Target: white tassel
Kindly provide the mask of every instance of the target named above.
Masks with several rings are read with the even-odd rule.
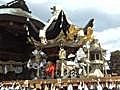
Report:
[[[27,66],[29,69],[32,68],[31,65],[31,60],[30,58],[27,64]]]
[[[5,64],[4,70],[4,74],[7,74],[8,70],[7,71],[7,66]]]
[[[86,55],[82,48],[79,48],[76,54],[76,57],[79,62],[81,59],[81,58],[85,58],[86,56]]]
[[[78,31],[78,36],[81,37],[79,36],[84,36],[84,32],[85,31],[82,30]]]
[[[29,17],[28,19],[27,17],[27,21],[30,21]]]
[[[41,43],[45,45],[47,44],[46,34],[46,30],[40,30],[39,34],[40,40],[41,38]]]

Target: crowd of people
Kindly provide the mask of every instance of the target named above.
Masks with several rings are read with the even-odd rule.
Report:
[[[29,83],[25,84],[27,83],[12,82],[7,83],[5,82],[1,82],[0,85],[0,90],[120,90],[120,83],[118,82],[81,82],[74,84],[76,83],[68,82],[67,84],[63,83],[58,83],[60,84],[56,83],[52,84],[48,83],[50,84],[44,83],[45,84],[41,83],[37,84],[32,84],[32,85]]]

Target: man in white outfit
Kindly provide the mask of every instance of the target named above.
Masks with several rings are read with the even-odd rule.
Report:
[[[98,81],[97,84],[97,90],[103,90],[102,86]]]
[[[67,88],[67,90],[73,90],[73,88],[72,84],[69,84]]]
[[[82,90],[82,83],[80,82],[78,86],[78,90]]]

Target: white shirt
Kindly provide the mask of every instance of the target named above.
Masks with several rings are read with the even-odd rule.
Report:
[[[120,90],[120,84],[118,84],[117,87],[118,90]]]
[[[16,90],[20,89],[20,87],[18,86],[15,87]]]
[[[88,88],[86,84],[84,84],[84,90],[88,90]]]
[[[1,87],[1,90],[5,90],[5,87]]]
[[[94,86],[92,85],[90,85],[90,89],[94,89]]]
[[[80,83],[78,86],[78,90],[82,90],[82,87]]]
[[[72,84],[69,84],[67,88],[67,90],[73,90],[73,88]]]
[[[6,86],[5,90],[9,90],[8,86],[7,88]]]
[[[113,86],[114,87],[116,86],[114,84],[110,84],[108,87],[108,89],[111,89],[112,90]]]
[[[103,90],[101,85],[99,83],[97,86],[97,90]]]

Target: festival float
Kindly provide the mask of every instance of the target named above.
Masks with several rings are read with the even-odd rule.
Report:
[[[39,33],[39,31],[38,30],[43,28],[45,24],[36,17],[32,15],[27,6],[23,0],[16,0],[14,1],[13,1],[4,5],[1,5],[0,8],[0,80],[5,80],[21,78],[22,79],[26,77],[27,78],[29,74],[25,73],[27,69],[26,64],[28,61],[31,55],[31,54],[35,47],[34,46],[30,38],[31,38],[32,35],[37,40],[40,40],[34,35]],[[32,29],[35,27],[36,27],[36,29]],[[26,75],[27,76],[22,76],[22,75]],[[34,26],[32,25],[34,22]],[[14,73],[17,72],[19,73]]]
[[[32,15],[31,11],[28,8],[24,0],[15,0],[11,2],[0,6],[0,41],[0,80],[6,80],[4,81],[11,80],[28,80],[29,85],[30,84],[40,83],[51,84],[66,84],[70,83],[75,84],[79,83],[80,81],[89,82],[95,82],[99,81],[103,82],[111,80],[119,80],[119,77],[106,77],[107,75],[107,71],[105,68],[105,64],[107,63],[104,57],[106,53],[106,50],[102,48],[100,43],[98,39],[95,38],[93,25],[94,19],[90,19],[86,25],[85,27],[80,27],[76,25],[73,24],[67,16],[67,15],[64,10],[55,6],[51,8],[52,12],[52,16],[47,23],[44,22],[36,17]]]

